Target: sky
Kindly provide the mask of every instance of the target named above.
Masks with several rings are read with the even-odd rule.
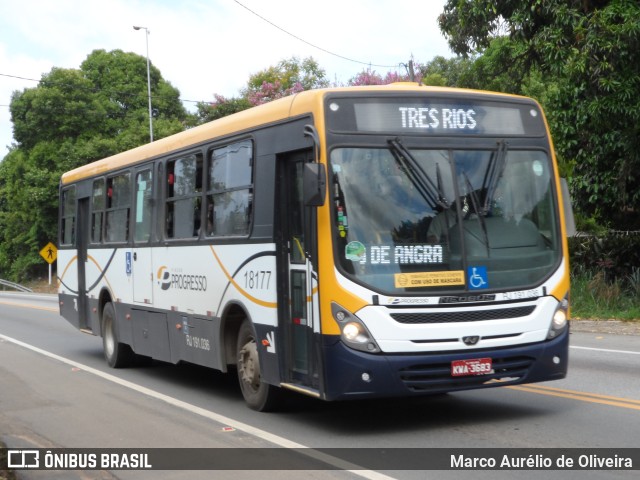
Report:
[[[148,54],[151,62],[180,93],[186,109],[194,111],[196,101],[213,101],[215,94],[231,97],[238,96],[251,75],[292,57],[315,59],[331,82],[343,84],[366,68],[383,75],[390,71],[405,72],[404,67],[395,67],[412,59],[423,64],[440,55],[450,59],[453,55],[437,24],[437,18],[444,8],[445,0],[323,0],[319,2],[290,0],[0,0],[0,160],[6,155],[13,139],[9,107],[12,92],[36,87],[39,79],[54,67],[77,69],[94,49],[121,50],[147,56],[146,30],[134,30],[133,25],[148,28]]]

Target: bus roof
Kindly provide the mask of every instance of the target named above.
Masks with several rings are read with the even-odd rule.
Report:
[[[409,82],[403,82],[380,86],[346,87],[309,90],[231,115],[190,129],[82,166],[63,174],[61,180],[61,184],[69,184],[82,179],[100,175],[164,155],[204,143],[212,139],[241,132],[299,115],[321,111],[324,96],[332,93],[387,92],[413,92],[450,93],[497,96],[516,98],[524,98],[516,96],[483,91],[464,90],[452,88],[424,86]]]

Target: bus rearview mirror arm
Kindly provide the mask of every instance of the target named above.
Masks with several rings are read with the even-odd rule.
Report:
[[[303,175],[303,192],[305,205],[318,207],[324,205],[326,193],[326,171],[323,164],[319,163],[320,157],[320,138],[317,129],[312,125],[308,124],[304,126],[304,135],[312,139],[314,146],[314,163],[305,163]]]
[[[314,161],[319,163],[320,157],[320,140],[318,132],[316,128],[312,124],[308,124],[304,126],[304,136],[309,137],[312,139],[314,146]]]

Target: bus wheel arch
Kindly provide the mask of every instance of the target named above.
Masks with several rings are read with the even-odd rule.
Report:
[[[237,340],[240,327],[245,320],[251,320],[245,309],[240,304],[229,304],[226,308],[221,318],[222,324],[221,328],[223,337],[223,352],[222,357],[224,361],[223,365],[226,369],[228,366],[237,364]]]
[[[100,326],[100,332],[102,332],[102,322],[103,318],[102,314],[106,303],[112,302],[112,297],[110,292],[105,288],[103,288],[100,293],[98,303],[98,307]]]

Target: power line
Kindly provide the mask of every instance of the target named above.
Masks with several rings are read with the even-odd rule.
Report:
[[[17,79],[21,80],[30,81],[40,82],[40,80],[13,75],[8,74],[4,74],[0,73],[0,76]]]
[[[62,82],[58,82],[47,79],[45,80],[39,79],[41,80],[21,76],[2,73],[0,73],[0,77],[5,77],[38,83],[42,83],[42,87],[72,87],[76,89],[80,88],[76,85]],[[136,93],[117,91],[95,87],[84,87],[80,90],[96,93],[101,92],[113,95],[119,95],[133,97],[142,97],[147,98],[147,93]],[[202,100],[193,100],[178,98],[179,101],[190,103],[209,103],[212,101]],[[157,95],[153,95],[152,98],[160,99],[164,96]],[[0,105],[0,107],[4,106],[8,107],[10,105]],[[165,98],[172,98],[168,96]]]
[[[312,43],[288,31],[266,18],[244,5],[237,0],[233,0],[239,5],[262,20],[290,36],[312,47],[328,54],[351,62],[378,68],[395,68],[399,65],[379,65],[350,58],[330,51]]]

